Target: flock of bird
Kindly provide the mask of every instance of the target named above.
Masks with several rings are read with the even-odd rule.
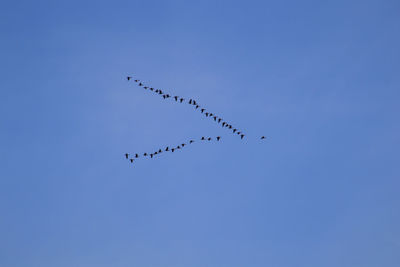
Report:
[[[131,76],[127,76],[127,81],[134,81],[137,85],[145,90],[152,92],[161,97],[165,100],[170,98],[178,103],[187,103],[192,106],[202,114],[209,118],[213,119],[213,121],[219,124],[224,128],[231,130],[233,134],[237,134],[242,140],[246,136],[243,132],[226,121],[219,116],[207,110],[203,107],[199,105],[198,101],[189,98],[188,102],[185,98],[175,95],[169,94],[163,90],[154,88],[146,85],[141,81],[139,79],[135,79]],[[188,144],[182,143],[182,144],[177,146],[173,148],[166,147],[165,150],[161,149],[152,153],[143,153],[143,156],[152,158],[157,155],[161,154],[163,152],[173,152],[186,146]],[[131,163],[133,163],[135,159],[139,158],[141,156],[137,153],[133,153],[131,159],[129,153],[125,153],[125,158],[130,160]],[[201,140],[206,140],[210,141],[213,139],[210,137],[202,137]],[[187,143],[191,144],[195,142],[194,140],[191,140]],[[219,135],[216,139],[218,142],[221,138]],[[261,139],[266,139],[266,137],[262,135]]]

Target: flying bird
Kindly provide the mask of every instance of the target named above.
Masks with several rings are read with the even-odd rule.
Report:
[[[185,144],[183,142],[182,147],[183,147],[187,144]]]
[[[143,156],[147,156],[149,154],[145,153],[144,152]]]
[[[132,164],[134,160],[132,159],[130,159],[130,160]]]
[[[166,147],[165,151],[169,151],[169,147]]]
[[[200,108],[199,107],[199,105],[196,105],[196,109]]]
[[[242,140],[245,135],[243,134],[241,134],[241,138]]]
[[[132,77],[128,76],[127,77],[128,82]]]
[[[208,141],[211,141],[213,139],[210,137],[209,136]]]
[[[202,137],[201,140],[205,140],[205,137]]]
[[[190,140],[190,144],[194,142],[194,140]]]
[[[192,99],[190,99],[188,103],[191,104],[192,104]]]
[[[235,133],[237,130],[238,129],[233,129],[233,133]]]
[[[138,158],[140,156],[137,154],[135,154],[135,158]]]
[[[142,88],[147,89],[150,87],[145,86]]]
[[[139,86],[143,86],[143,85],[140,81]]]
[[[204,109],[205,108],[201,109],[201,113],[202,113],[206,110]]]
[[[264,136],[262,136],[261,139],[266,139],[266,137]]]
[[[172,147],[171,152],[174,152],[175,149],[173,148]]]
[[[180,103],[182,103],[184,99],[185,98],[180,98]]]
[[[207,118],[209,115],[209,113],[207,112],[205,114]]]
[[[163,150],[159,149],[158,153],[162,153],[162,151]]]
[[[138,82],[141,80],[136,79],[133,81]]]
[[[219,136],[217,136],[217,141],[219,141],[221,137]]]
[[[128,159],[129,154],[127,152],[125,155],[126,159]]]
[[[218,120],[218,123],[220,123],[222,119],[220,117]]]
[[[150,157],[153,158],[153,154],[150,154]]]

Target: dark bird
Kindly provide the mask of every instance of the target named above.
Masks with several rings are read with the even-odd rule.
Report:
[[[150,154],[150,157],[153,158],[153,154]]]
[[[138,82],[141,80],[136,79],[133,81]]]
[[[135,154],[135,158],[138,158],[140,156],[137,154]]]
[[[128,82],[132,77],[128,76],[127,78]]]
[[[218,120],[218,123],[220,123],[222,119],[220,117]]]
[[[207,118],[209,115],[209,113],[207,112],[205,114]]]
[[[197,104],[195,100],[193,100],[193,105],[197,105]]]
[[[208,141],[211,141],[213,139],[210,137],[209,136]]]
[[[151,91],[155,90],[153,89],[155,88],[150,88]]]
[[[241,139],[243,139],[245,135],[243,134],[241,134]]]
[[[214,121],[218,120],[217,119],[217,116],[214,116]]]
[[[242,134],[240,133],[242,132],[237,132],[238,135]]]
[[[201,140],[205,140],[205,137],[202,137]]]
[[[181,149],[181,147],[179,145],[175,148],[177,149]]]
[[[261,139],[266,139],[266,137],[264,136],[262,136]]]
[[[125,155],[126,159],[128,159],[129,154],[127,152]]]
[[[219,141],[221,137],[219,136],[217,136],[216,140],[217,138],[217,141]]]
[[[144,152],[143,156],[147,156],[149,154],[145,153]]]
[[[224,122],[223,121],[222,126],[225,126],[226,123]]]
[[[211,118],[213,115],[213,113],[210,113]]]
[[[140,86],[144,85],[140,82],[139,85]]]
[[[145,86],[142,88],[147,89],[150,87]]]
[[[196,109],[200,108],[199,107],[199,105],[196,105]]]
[[[157,155],[158,154],[157,150],[155,153],[154,151],[154,155]]]
[[[206,110],[204,109],[205,108],[201,109],[201,113],[202,113]]]
[[[162,91],[160,90],[159,89],[159,94],[162,95]]]
[[[225,127],[229,127],[229,124],[226,124]]]
[[[168,94],[166,94],[166,96],[167,98],[172,97]]]
[[[162,153],[162,151],[163,150],[159,149],[158,153]]]
[[[166,147],[165,151],[169,151],[169,147]]]
[[[191,104],[192,104],[192,99],[190,99],[188,103]]]
[[[174,152],[175,149],[173,148],[172,147],[171,152]]]
[[[238,129],[233,129],[233,133],[235,133],[237,130]]]
[[[187,144],[185,144],[183,142],[182,147],[183,147]]]
[[[230,125],[227,127],[230,129],[232,129],[232,126]]]
[[[163,94],[162,90],[159,90],[160,94]]]
[[[180,103],[182,103],[184,99],[185,98],[180,98]]]
[[[166,99],[166,95],[163,95],[163,98]]]
[[[154,91],[157,93],[159,93],[159,90],[157,89]]]
[[[194,142],[194,140],[190,140],[190,144]]]
[[[130,159],[130,160],[132,164],[134,160],[132,159]]]
[[[174,96],[175,100],[178,101],[178,96]]]

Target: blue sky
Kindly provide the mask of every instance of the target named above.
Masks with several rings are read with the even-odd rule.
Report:
[[[118,266],[170,267],[308,266],[400,266],[400,154],[399,98],[400,94],[400,5],[398,1],[340,1],[2,1],[0,11],[0,104],[0,266],[14,267],[25,266]],[[132,75],[152,85],[188,98],[194,98],[247,133],[247,138],[243,141],[192,110],[190,106],[164,101],[125,81],[126,75]],[[219,144],[197,144],[183,151],[129,164],[122,155],[126,152],[146,152],[204,135],[221,135],[223,139]],[[266,135],[268,140],[260,143],[260,135]]]

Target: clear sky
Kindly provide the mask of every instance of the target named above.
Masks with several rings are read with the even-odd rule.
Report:
[[[2,0],[0,11],[0,267],[101,267],[105,266],[176,267],[310,267],[400,266],[400,106],[400,1],[343,1],[20,1]],[[194,98],[247,133],[243,141],[185,105],[164,101],[126,81],[126,75],[132,75],[154,86],[187,98]],[[221,143],[196,144],[185,150],[130,164],[124,158],[124,152],[147,152],[204,135],[222,135]],[[269,137],[265,142],[258,139],[261,135]]]

